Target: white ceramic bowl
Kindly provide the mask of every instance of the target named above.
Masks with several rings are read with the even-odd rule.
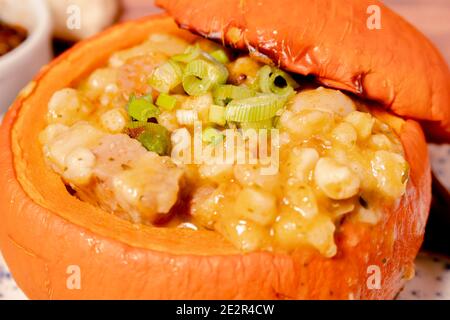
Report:
[[[50,42],[52,25],[47,3],[43,0],[0,0],[0,20],[10,24],[16,24],[22,26],[28,30],[28,38],[18,47],[0,58],[0,113],[5,112],[17,95],[20,90],[30,81],[40,68],[51,60],[52,54]]]

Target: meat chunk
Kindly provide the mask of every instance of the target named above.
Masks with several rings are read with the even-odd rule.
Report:
[[[80,193],[86,198],[95,199],[101,207],[108,209],[135,222],[153,222],[163,215],[168,213],[177,201],[183,170],[179,168],[167,157],[161,157],[154,153],[146,151],[138,141],[123,134],[105,135],[92,151],[96,158],[96,164],[93,170],[94,180],[94,187],[90,186],[90,190],[85,189]]]

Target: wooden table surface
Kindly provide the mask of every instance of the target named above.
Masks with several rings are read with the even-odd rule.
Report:
[[[431,39],[440,50],[450,66],[450,0],[385,0],[383,2],[405,18]],[[124,9],[124,13],[123,20],[131,19],[155,13],[160,12],[159,8],[155,7],[152,0],[122,0]]]

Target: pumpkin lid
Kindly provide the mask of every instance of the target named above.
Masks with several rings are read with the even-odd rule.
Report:
[[[436,141],[450,141],[450,71],[444,59],[427,38],[402,18],[378,1],[370,0],[298,0],[294,1],[288,0],[157,0],[156,4],[168,11],[181,27],[228,45],[234,48],[262,53],[286,70],[303,75],[313,75],[321,83],[327,86],[351,92],[361,97],[378,102],[399,116],[421,120],[430,138]]]

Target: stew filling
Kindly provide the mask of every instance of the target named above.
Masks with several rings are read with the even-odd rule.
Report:
[[[206,229],[218,232],[243,251],[266,250],[290,251],[303,246],[313,247],[326,257],[333,257],[337,251],[333,236],[343,219],[353,219],[358,223],[376,224],[382,216],[386,206],[392,205],[404,194],[408,176],[408,168],[399,139],[388,125],[371,115],[370,110],[361,102],[336,90],[304,84],[305,80],[244,54],[234,55],[221,46],[203,39],[191,43],[167,34],[153,34],[144,44],[113,54],[106,65],[92,73],[75,88],[65,88],[53,94],[48,106],[48,126],[41,132],[40,139],[48,165],[57,173],[75,196],[132,222],[174,228]]]

